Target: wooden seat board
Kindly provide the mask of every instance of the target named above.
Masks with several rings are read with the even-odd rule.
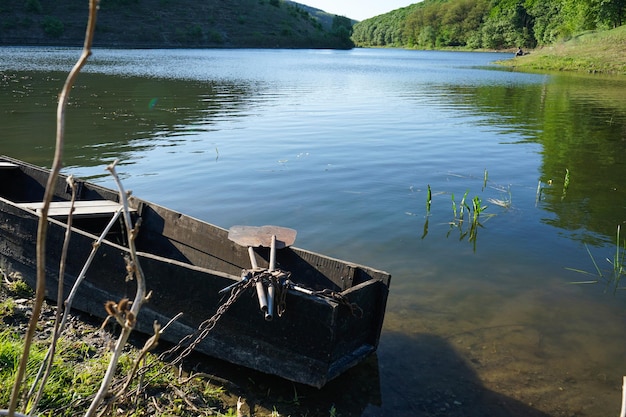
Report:
[[[14,169],[18,168],[18,165],[9,162],[1,161],[0,162],[0,169]]]
[[[116,202],[108,200],[88,200],[86,201],[74,201],[74,207],[73,216],[102,216],[112,214],[119,210],[123,206]],[[49,217],[68,217],[71,205],[71,201],[61,201],[59,202],[51,202],[48,213]],[[29,203],[21,203],[17,205],[20,207],[32,210],[40,211],[44,207],[44,202],[31,202]],[[136,210],[128,208],[131,212]]]

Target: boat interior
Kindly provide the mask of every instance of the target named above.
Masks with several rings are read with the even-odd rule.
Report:
[[[131,196],[130,201],[131,216],[142,219],[140,231],[135,242],[138,251],[204,269],[218,271],[236,277],[240,276],[242,269],[249,269],[251,264],[247,248],[228,240],[228,231],[221,228]],[[382,279],[388,286],[388,274],[362,266],[344,262],[292,247],[278,250],[276,258],[278,268],[297,274],[300,283],[310,288],[344,291],[372,279]],[[74,209],[71,226],[99,237],[108,226],[107,240],[121,246],[128,245],[123,224],[118,192],[79,180],[75,180],[76,185]],[[8,200],[19,207],[39,213],[42,207],[45,189],[49,174],[48,170],[20,162],[7,157],[0,157],[0,198]],[[60,175],[56,182],[48,216],[54,220],[66,223],[68,218],[72,191],[66,180],[66,176]],[[270,250],[262,247],[253,249],[259,266],[265,269],[269,263]]]

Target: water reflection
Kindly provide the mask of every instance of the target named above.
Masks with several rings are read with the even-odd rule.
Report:
[[[244,84],[231,84],[224,82],[183,82],[174,80],[126,77],[117,77],[101,74],[88,73],[80,75],[71,95],[66,118],[66,166],[86,166],[105,165],[115,158],[132,161],[135,154],[159,147],[178,146],[199,133],[214,130],[213,126],[224,119],[234,124],[241,113],[250,108],[250,97],[254,91]],[[23,157],[45,165],[49,163],[53,148],[56,117],[56,98],[65,79],[65,73],[29,72],[6,72],[0,79],[0,114],[4,114],[1,127],[12,135],[33,143],[29,148],[22,140],[2,142],[3,152],[19,158]]]
[[[531,85],[521,88],[510,86],[463,86],[450,89],[449,98],[458,105],[461,104],[475,114],[489,116],[480,123],[498,128],[505,140],[509,131],[501,126],[508,126],[523,137],[518,143],[529,142],[542,144],[542,163],[537,180],[542,181],[540,207],[555,216],[544,217],[543,221],[564,231],[572,238],[590,244],[611,241],[615,234],[616,225],[623,224],[626,214],[626,207],[619,202],[626,200],[626,189],[623,185],[623,179],[626,172],[626,160],[622,156],[626,150],[626,87],[620,79],[586,78],[582,80],[574,76],[554,75],[542,85]],[[563,191],[567,172],[569,180],[565,199]]]

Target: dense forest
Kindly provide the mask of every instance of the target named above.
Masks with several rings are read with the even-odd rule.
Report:
[[[101,0],[94,45],[114,47],[200,47],[323,48],[350,48],[354,46],[350,38],[352,31],[352,21],[345,17],[330,15],[320,10],[284,0]],[[55,45],[82,46],[88,11],[88,2],[84,0],[0,0],[0,45]]]
[[[425,1],[366,20],[355,25],[352,39],[357,46],[367,47],[376,46],[387,46],[426,49],[461,47],[472,49],[505,49],[519,46],[530,47],[546,45],[562,39],[567,39],[578,33],[589,30],[599,30],[615,28],[626,23],[626,0],[423,0]]]

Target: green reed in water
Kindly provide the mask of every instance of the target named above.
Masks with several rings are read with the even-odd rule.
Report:
[[[618,224],[616,235],[616,247],[613,259],[606,258],[606,261],[612,266],[612,270],[603,272],[585,243],[585,247],[595,269],[595,273],[591,273],[583,270],[571,268],[565,268],[569,270],[587,275],[597,276],[597,278],[593,280],[572,282],[572,284],[596,284],[605,280],[606,285],[613,287],[614,294],[619,289],[624,289],[624,287],[620,287],[621,280],[626,274],[625,262],[626,258],[626,239],[621,240],[621,226]]]
[[[454,218],[458,217],[457,216],[457,207],[455,201],[454,193],[452,193],[451,196],[452,202],[452,206]]]
[[[568,169],[565,170],[565,175],[563,185],[563,189],[561,199],[562,201],[566,196],[566,194],[569,186],[570,180],[570,173]]]
[[[482,204],[482,200],[478,195],[473,197],[471,201],[472,207],[466,202],[469,191],[468,189],[464,194],[462,199],[459,204],[458,209],[453,193],[452,196],[452,208],[454,217],[450,223],[450,229],[448,232],[447,236],[449,236],[451,231],[456,227],[460,232],[460,241],[468,237],[468,240],[474,244],[474,251],[476,248],[476,243],[478,228],[483,226],[479,221],[481,215],[487,208],[487,206]],[[464,224],[466,220],[465,212],[467,215],[467,222],[469,222],[469,229],[464,229]],[[490,217],[494,215],[489,215]]]
[[[468,214],[470,210],[470,208],[465,201],[469,192],[469,190],[467,190],[464,194],[462,199],[459,205],[459,215],[457,219],[457,209],[456,203],[454,198],[454,194],[452,194],[452,204],[454,216],[454,220],[458,220],[462,222],[464,218],[464,213],[467,208]]]
[[[473,222],[477,224],[480,214],[488,207],[486,206],[482,206],[482,201],[479,196],[475,196],[472,200],[473,208]]]
[[[626,252],[625,248],[626,244],[626,239],[620,248],[620,234],[621,228],[618,224],[616,235],[616,251],[614,256],[613,261],[606,259],[613,267],[613,279],[615,287],[615,290],[619,289],[619,284],[622,278],[626,275],[626,271],[624,267],[624,261],[626,256]]]
[[[482,190],[483,192],[485,190],[488,180],[488,172],[486,168],[484,171],[483,183]]]
[[[465,219],[465,211],[467,211],[468,220],[470,220],[470,214],[472,223],[477,223],[480,215],[488,206],[483,206],[481,198],[478,196],[474,196],[472,200],[472,206],[470,207],[466,202],[467,196],[470,190],[467,190],[464,195],[459,205],[458,211],[453,192],[451,195],[452,197],[452,208],[454,217],[453,222],[457,222],[462,223]]]
[[[458,229],[460,241],[466,239],[476,245],[477,234],[480,227],[485,227],[480,223],[496,215],[490,213],[486,213],[488,206],[483,203],[484,196],[482,194],[489,188],[508,195],[502,199],[487,198],[488,202],[494,205],[506,208],[510,208],[512,199],[510,186],[507,188],[500,186],[488,186],[489,174],[486,168],[483,173],[481,187],[481,193],[469,198],[470,193],[469,189],[465,191],[460,201],[457,201],[454,193],[451,193],[451,206],[453,218],[446,223],[451,225],[446,237],[449,237],[452,230]],[[448,194],[444,191],[438,192],[433,192],[431,186],[427,184],[426,195],[426,212],[422,238],[423,239],[429,234],[429,220],[432,215],[433,201],[433,195]],[[452,174],[450,175],[463,178],[464,176]]]

